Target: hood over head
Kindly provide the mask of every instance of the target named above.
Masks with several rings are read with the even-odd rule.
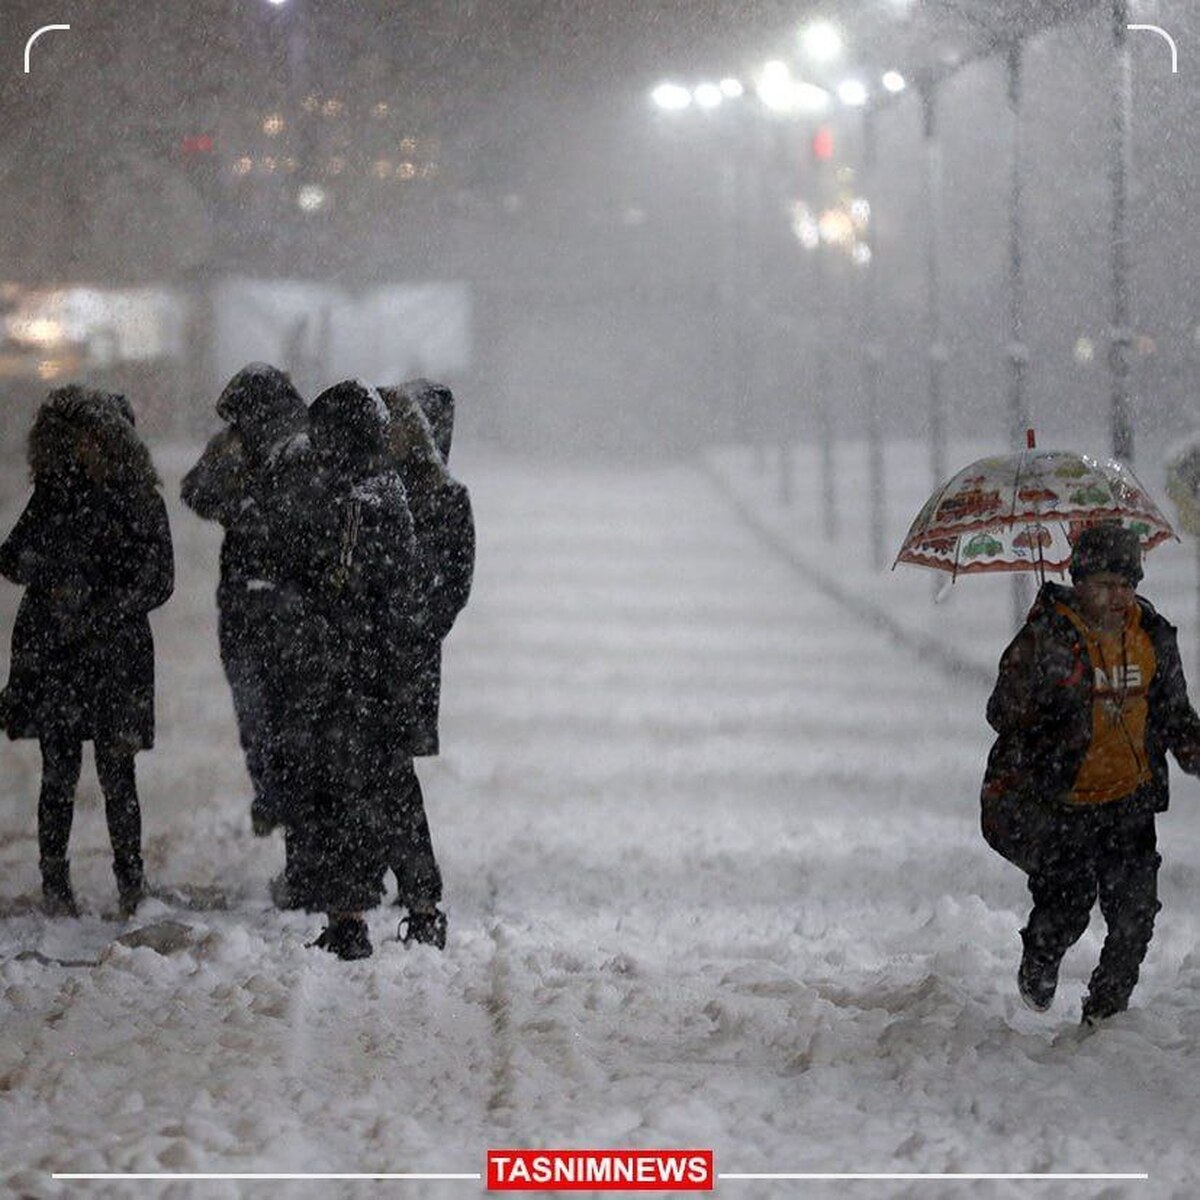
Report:
[[[38,410],[28,440],[28,461],[34,482],[70,477],[86,477],[97,484],[112,481],[157,486],[159,481],[147,449],[134,428],[132,411],[125,396],[74,385],[53,390]]]
[[[414,466],[436,470],[440,476],[445,474],[444,460],[439,450],[428,418],[415,398],[404,387],[383,387],[378,390],[388,410],[390,418],[389,437],[389,449],[393,462],[398,466]]]
[[[387,465],[389,414],[377,390],[358,380],[344,380],[325,390],[313,402],[308,411],[312,447],[324,465],[340,473],[357,477],[377,471]]]
[[[305,403],[285,371],[266,363],[256,362],[243,367],[228,382],[217,401],[216,410],[220,417],[239,430],[251,459],[258,461],[266,458],[277,441],[306,429],[308,417]]]
[[[455,413],[455,401],[451,388],[424,378],[418,378],[401,384],[401,389],[417,403],[426,417],[432,430],[435,444],[444,462],[448,462],[452,439]]]

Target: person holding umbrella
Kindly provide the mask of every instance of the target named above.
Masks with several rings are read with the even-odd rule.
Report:
[[[1134,590],[1142,578],[1142,548],[1137,531],[1111,519],[1083,529],[1075,539],[1069,565],[1072,587],[1044,582],[1024,625],[1003,654],[986,717],[998,735],[989,756],[982,792],[982,828],[988,844],[1027,873],[1033,904],[1025,929],[1017,984],[1023,1001],[1037,1012],[1051,1007],[1064,954],[1085,932],[1097,897],[1108,931],[1083,1004],[1083,1022],[1089,1026],[1127,1009],[1159,912],[1155,816],[1168,808],[1168,750],[1186,772],[1200,776],[1200,719],[1189,700],[1174,627]]]

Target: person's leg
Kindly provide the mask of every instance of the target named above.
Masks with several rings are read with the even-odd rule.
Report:
[[[236,723],[253,792],[252,818],[260,829],[275,820],[267,787],[269,731],[267,727],[268,702],[263,681],[262,649],[251,619],[245,611],[248,600],[231,589],[219,610],[219,639],[222,662],[231,693]]]
[[[43,763],[43,770],[38,807],[38,836],[44,907],[50,915],[76,915],[77,909],[70,881],[67,853],[73,816],[74,796],[80,774],[82,751],[81,742],[74,737],[46,734],[40,740]]]
[[[1126,1010],[1153,934],[1155,917],[1161,906],[1157,894],[1157,874],[1161,859],[1157,851],[1155,825],[1153,813],[1116,813],[1105,831],[1098,853],[1099,896],[1101,909],[1108,928],[1099,961],[1092,975],[1084,1005],[1084,1017],[1104,1017]]]
[[[1054,822],[1051,843],[1042,853],[1036,868],[1029,876],[1028,885],[1034,903],[1025,927],[1021,932],[1024,948],[1018,980],[1021,995],[1029,1005],[1037,1010],[1048,1009],[1056,989],[1060,963],[1065,953],[1086,931],[1097,892],[1093,814],[1086,812],[1064,814]]]
[[[144,894],[144,871],[141,850],[141,816],[136,788],[135,751],[127,741],[119,738],[97,738],[95,742],[95,758],[98,778],[105,800],[106,817],[114,858],[114,871],[118,887],[121,911],[127,915],[134,913]]]
[[[397,903],[413,911],[433,912],[442,899],[442,878],[435,856],[420,783],[411,758],[405,757],[397,763],[392,790],[394,798],[394,819],[389,835],[388,865],[392,868],[397,880]]]

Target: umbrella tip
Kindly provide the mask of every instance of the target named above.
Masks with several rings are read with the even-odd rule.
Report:
[[[1032,428],[1026,428],[1026,445],[1027,449],[1036,449],[1036,441],[1035,430]]]

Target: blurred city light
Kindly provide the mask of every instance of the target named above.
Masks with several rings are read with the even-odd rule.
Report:
[[[311,213],[318,211],[326,205],[327,195],[324,189],[318,185],[303,185],[297,192],[297,204],[302,211]]]
[[[796,87],[787,64],[779,60],[774,60],[765,64],[756,86],[757,95],[765,106],[775,112],[789,112],[796,106]]]
[[[744,91],[743,86],[739,80],[730,76],[721,80],[719,87],[722,93],[726,98],[735,99],[743,95]]]
[[[805,28],[801,34],[801,42],[805,55],[814,62],[825,63],[833,61],[841,54],[843,45],[841,36],[837,28],[828,22],[820,21]]]
[[[699,84],[694,90],[693,97],[698,106],[705,109],[712,109],[719,106],[724,98],[723,92],[717,84],[709,83]]]
[[[904,76],[898,72],[893,70],[889,70],[883,74],[881,82],[887,91],[894,94],[898,93],[904,90],[907,85]]]
[[[842,103],[849,107],[861,107],[866,104],[869,96],[866,86],[858,79],[847,79],[838,85],[837,94]]]
[[[820,233],[817,221],[808,205],[801,201],[797,201],[792,205],[791,214],[791,223],[793,232],[805,250],[816,250],[820,244]]]
[[[656,106],[665,111],[677,111],[685,109],[692,103],[692,93],[686,88],[674,83],[664,82],[656,87],[651,94],[652,99]]]

